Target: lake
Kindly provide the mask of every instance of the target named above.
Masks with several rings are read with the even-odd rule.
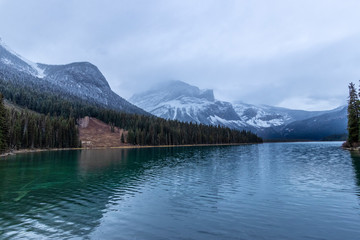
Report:
[[[127,149],[58,151],[22,154],[0,159],[0,239],[6,239],[163,239],[346,239],[360,239],[360,156],[341,149],[341,142],[322,143],[268,143],[256,145]]]

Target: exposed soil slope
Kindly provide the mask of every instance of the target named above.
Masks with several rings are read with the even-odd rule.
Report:
[[[117,147],[127,145],[126,143],[121,143],[121,135],[124,134],[125,141],[127,137],[127,131],[125,131],[116,127],[113,127],[113,132],[111,126],[95,118],[86,117],[79,120],[79,137],[83,147],[87,148],[110,147]]]

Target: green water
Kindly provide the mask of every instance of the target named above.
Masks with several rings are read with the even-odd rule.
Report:
[[[341,143],[279,143],[237,146],[94,150],[46,152],[16,155],[0,160],[0,239],[360,239],[360,157],[340,149]]]

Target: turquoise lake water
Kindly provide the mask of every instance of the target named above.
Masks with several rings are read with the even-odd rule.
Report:
[[[191,147],[63,151],[20,154],[0,160],[0,239],[220,239],[360,239],[360,156],[341,149],[341,142],[330,143],[268,143],[256,145],[205,147]]]

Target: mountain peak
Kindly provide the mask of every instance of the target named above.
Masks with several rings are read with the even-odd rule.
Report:
[[[62,65],[51,65],[35,63],[28,60],[13,51],[1,40],[0,43],[0,73],[4,79],[0,80],[16,82],[23,84],[30,85],[35,88],[43,89],[51,93],[61,94],[65,98],[72,98],[74,97],[82,99],[92,104],[94,103],[106,108],[134,113],[138,113],[146,115],[147,113],[141,109],[131,104],[113,92],[110,87],[106,79],[96,66],[88,62],[78,62]]]
[[[154,87],[147,91],[142,93],[136,94],[130,99],[136,102],[138,101],[135,99],[145,96],[154,95],[163,96],[159,101],[167,101],[187,97],[193,98],[204,99],[211,102],[215,101],[213,90],[207,89],[202,90],[195,86],[193,86],[185,82],[178,80],[168,80],[170,81],[163,82]]]
[[[343,134],[346,130],[346,108],[340,108],[329,111],[319,111],[313,112],[275,107],[264,105],[255,105],[237,101],[232,104],[230,103],[214,99],[214,95],[212,90],[201,90],[197,87],[191,85],[181,81],[168,81],[144,93],[134,95],[130,100],[131,102],[156,116],[164,118],[188,122],[193,122],[212,125],[219,125],[242,130],[250,130],[267,139],[305,139],[306,136],[301,134],[307,130],[311,139],[318,140],[332,134]],[[312,128],[314,122],[318,123],[316,128]],[[297,129],[293,133],[292,129]]]
[[[0,36],[0,46],[6,45],[2,38]]]
[[[134,95],[129,101],[157,116],[168,119],[176,119],[182,121],[217,125],[219,124],[224,125],[223,120],[236,121],[240,120],[230,103],[218,101],[215,100],[213,90],[202,90],[196,87],[181,81],[168,81],[157,86],[159,88],[154,88],[146,92]]]
[[[31,61],[30,61],[18,54],[5,44],[0,37],[0,62],[1,62],[9,67],[17,70],[23,72],[27,73],[34,76],[34,77],[43,78],[45,77],[44,70],[44,69],[40,67],[40,64],[35,63]]]
[[[76,87],[80,84],[85,87],[85,85],[89,86],[93,86],[106,91],[110,90],[110,86],[105,78],[98,68],[94,65],[88,62],[75,62],[70,64],[62,65],[47,65],[41,64],[40,66],[44,68],[48,79],[55,83],[59,85],[64,85],[74,82],[72,87]]]

